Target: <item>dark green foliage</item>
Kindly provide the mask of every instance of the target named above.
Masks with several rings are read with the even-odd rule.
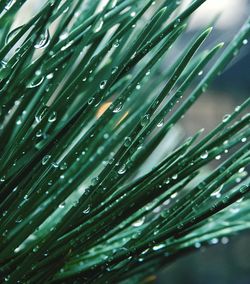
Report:
[[[0,244],[1,282],[18,283],[138,283],[147,277],[186,252],[207,244],[209,240],[229,235],[249,227],[249,178],[244,170],[250,160],[249,128],[250,114],[245,114],[250,104],[249,98],[231,114],[226,115],[218,126],[205,136],[201,130],[188,139],[176,139],[171,149],[165,149],[157,163],[153,158],[161,141],[175,133],[175,126],[195,102],[206,90],[209,84],[227,65],[246,42],[250,32],[250,20],[246,22],[230,44],[222,51],[223,43],[217,43],[210,49],[203,46],[212,29],[206,28],[190,41],[189,46],[172,60],[169,55],[186,29],[190,15],[206,0],[194,0],[186,10],[179,9],[181,1],[110,0],[99,10],[100,1],[90,0],[46,1],[36,15],[20,27],[13,29],[12,24],[26,0],[0,1],[0,137],[1,141],[0,156],[0,221]],[[212,173],[201,174],[199,170],[221,155],[226,158]],[[162,71],[162,61],[166,56],[168,68]]]

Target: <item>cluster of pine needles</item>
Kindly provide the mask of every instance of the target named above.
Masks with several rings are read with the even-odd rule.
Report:
[[[217,42],[213,45],[206,43],[212,28],[208,26],[201,29],[182,51],[177,47],[189,24],[190,17],[206,0],[193,1],[184,9],[181,1],[169,0],[110,0],[106,1],[88,0],[53,0],[41,1],[39,10],[28,20],[16,28],[14,24],[17,18],[21,20],[27,0],[1,0],[0,5],[0,223],[0,282],[10,283],[141,283],[150,275],[185,253],[209,245],[210,241],[226,237],[250,227],[249,177],[246,170],[250,160],[249,97],[230,114],[226,114],[214,129],[207,133],[200,130],[184,140],[175,135],[176,129],[188,110],[207,89],[209,85],[225,68],[247,42],[250,32],[250,19],[246,22],[235,36],[227,45]],[[204,174],[203,169],[215,159],[218,163],[214,169]],[[172,139],[172,146],[162,143]]]

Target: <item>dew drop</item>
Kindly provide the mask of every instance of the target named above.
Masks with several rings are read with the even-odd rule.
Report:
[[[19,216],[16,220],[15,222],[17,223],[21,223],[23,220],[21,216]]]
[[[38,86],[41,85],[44,80],[44,76],[41,77],[41,78],[33,80],[27,87],[28,88],[33,88]]]
[[[227,237],[222,237],[221,242],[221,243],[225,245],[229,243],[229,238]]]
[[[215,158],[216,160],[220,160],[221,159],[221,155],[217,155]]]
[[[149,114],[146,114],[146,116],[145,114],[141,120],[141,124],[143,127],[147,125],[149,123],[150,119],[150,118]]]
[[[117,105],[116,106],[113,111],[115,113],[117,113],[121,111],[123,107],[123,103],[121,102]]]
[[[49,73],[46,77],[46,79],[50,80],[51,79],[53,78],[54,74],[53,73]]]
[[[243,167],[238,170],[239,173],[243,173],[245,170],[245,168]]]
[[[198,73],[198,77],[199,76],[203,75],[203,71],[202,70]]]
[[[65,203],[61,203],[58,207],[60,208],[64,208],[65,207]]]
[[[195,248],[199,249],[201,247],[201,243],[199,242],[197,242],[194,244]]]
[[[130,13],[131,18],[132,17],[135,17],[136,16],[136,12],[134,11]]]
[[[231,115],[227,114],[223,117],[222,122],[226,122],[230,119]]]
[[[41,129],[36,132],[36,137],[40,137],[44,134],[43,133]]]
[[[64,162],[60,165],[60,170],[66,170],[67,168],[67,164],[68,163]]]
[[[118,38],[117,41],[116,39],[113,45],[115,47],[119,47],[120,42],[119,42]]]
[[[208,86],[209,85],[205,84],[202,86],[202,92],[205,92],[207,90]]]
[[[106,141],[109,137],[109,134],[107,133],[106,132],[103,136]]]
[[[116,66],[112,68],[111,73],[114,74],[117,72],[118,68],[117,66]]]
[[[93,178],[91,181],[91,185],[94,186],[98,184],[99,178],[97,177]]]
[[[50,116],[49,115],[48,122],[52,122],[56,121],[57,117],[57,114],[54,110]]]
[[[4,177],[3,175],[0,180],[2,182],[4,182],[6,179],[5,175]]]
[[[68,43],[61,48],[61,51],[63,51],[70,47],[73,43],[73,41],[69,41]]]
[[[50,41],[50,34],[48,29],[46,29],[44,34],[40,36],[42,37],[41,38],[39,42],[34,45],[35,48],[37,49],[41,49],[45,48],[49,45]]]
[[[172,179],[175,180],[178,178],[178,175],[176,174],[172,176]]]
[[[90,206],[88,206],[84,211],[83,209],[83,214],[88,214],[90,211]]]
[[[210,240],[210,244],[218,244],[219,240],[218,238],[214,238]]]
[[[42,160],[42,165],[46,165],[49,160],[51,157],[51,155],[47,155],[43,157]]]
[[[102,28],[104,23],[103,19],[101,18],[96,25],[95,29],[94,30],[95,33],[99,33],[97,32],[101,31]]]
[[[153,248],[154,252],[155,251],[159,250],[165,247],[165,244],[158,244],[160,245],[155,245]]]
[[[60,40],[64,40],[69,37],[67,36],[70,35],[66,32],[62,34],[61,34],[59,38]]]
[[[164,120],[163,119],[161,120],[157,123],[157,127],[159,127],[159,128],[163,126],[164,124]]]
[[[103,80],[100,84],[100,89],[104,90],[103,89],[105,88],[107,81],[108,80]]]
[[[16,28],[11,31],[10,31],[5,40],[5,44],[9,43],[18,33],[22,28],[24,26],[22,25]]]
[[[133,223],[132,224],[133,227],[139,227],[143,225],[145,220],[145,217],[143,217],[137,220]]]
[[[88,101],[89,106],[90,105],[94,102],[95,98],[93,97],[91,97]]]
[[[243,40],[243,45],[247,45],[248,44],[248,40],[246,39]]]
[[[202,155],[201,153],[201,157],[200,155],[201,159],[206,159],[207,158],[209,154],[208,155],[208,151],[205,151]]]
[[[122,175],[123,174],[126,172],[126,164],[125,164],[118,170],[118,174]]]
[[[131,145],[132,139],[129,137],[125,137],[124,141],[124,145],[125,147],[129,147]]]
[[[240,110],[240,106],[236,106],[235,109],[236,113],[237,112]]]

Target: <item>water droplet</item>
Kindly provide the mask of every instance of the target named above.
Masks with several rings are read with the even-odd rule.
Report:
[[[69,41],[68,43],[61,48],[61,51],[63,51],[70,47],[73,43],[73,41]]]
[[[141,85],[139,83],[136,85],[136,89],[139,90],[141,89]]]
[[[218,238],[214,238],[210,240],[210,244],[218,244],[219,240]]]
[[[222,122],[226,122],[230,119],[231,115],[227,114],[223,117]]]
[[[46,77],[48,80],[52,79],[54,75],[53,73],[49,73]]]
[[[162,127],[164,124],[164,120],[162,119],[158,124],[157,122],[157,127]]]
[[[67,164],[68,163],[64,162],[60,165],[60,170],[66,170],[67,168]]]
[[[197,247],[197,249],[201,247],[201,243],[200,242],[196,242],[194,245],[196,249]]]
[[[29,88],[33,88],[38,86],[41,85],[44,80],[44,76],[41,76],[43,77],[34,80],[26,87]]]
[[[87,207],[87,208],[83,210],[83,214],[88,214],[90,211],[90,206]]]
[[[99,179],[100,178],[96,177],[92,179],[91,182],[92,186],[94,186],[98,184]]]
[[[243,173],[245,170],[245,168],[243,167],[238,170],[239,173]]]
[[[203,71],[202,70],[198,73],[198,77],[199,76],[203,75]]]
[[[57,114],[54,110],[49,117],[48,120],[48,122],[52,122],[56,121],[57,117]]]
[[[222,237],[221,241],[222,245],[223,243],[224,245],[229,243],[229,238],[227,237]]]
[[[45,107],[43,108],[36,113],[35,115],[35,119],[37,123],[41,122],[41,121],[48,109],[49,108]]]
[[[175,180],[178,178],[178,174],[176,174],[172,176],[172,179]]]
[[[114,74],[117,72],[118,68],[117,66],[116,66],[112,68],[111,73]]]
[[[143,127],[147,125],[149,123],[150,119],[150,118],[149,114],[146,114],[146,116],[145,114],[141,120],[141,124]]]
[[[96,33],[100,31],[101,31],[102,28],[104,23],[103,19],[101,18],[96,25],[94,29],[95,34]]]
[[[149,69],[146,73],[146,76],[149,76],[151,72]]]
[[[216,160],[220,160],[221,159],[221,155],[217,155],[215,158]]]
[[[43,133],[41,129],[36,132],[36,137],[40,137],[44,134]]]
[[[65,203],[61,203],[58,207],[60,208],[64,208],[65,207]]]
[[[118,105],[117,104],[113,111],[115,113],[117,113],[121,111],[123,107],[123,103],[121,102],[119,102]]]
[[[130,13],[131,18],[132,17],[135,17],[136,16],[136,12],[134,11]]]
[[[221,196],[221,190],[223,189],[223,185],[221,185],[218,190],[217,190],[210,194],[211,198],[212,197],[220,198]]]
[[[6,179],[5,175],[4,177],[3,175],[0,180],[2,182],[4,182]]]
[[[126,164],[125,164],[118,170],[118,174],[122,175],[123,174],[126,172]]]
[[[49,45],[50,41],[50,34],[48,29],[46,29],[44,34],[42,34],[39,42],[34,45],[35,48],[37,49],[41,49],[45,48]]]
[[[124,141],[124,145],[125,147],[129,147],[131,145],[132,139],[129,137],[125,137]]]
[[[248,44],[248,40],[246,39],[243,40],[243,45],[244,45]]]
[[[47,155],[43,157],[42,160],[42,165],[46,165],[46,164],[49,160],[51,157],[51,155]]]
[[[88,101],[89,106],[90,105],[94,102],[95,98],[93,97],[91,97]]]
[[[17,125],[21,125],[22,122],[21,119],[18,119],[16,122]]]
[[[32,249],[33,252],[37,252],[39,250],[39,246],[38,245],[36,246]]]
[[[113,45],[115,47],[119,47],[120,42],[119,42],[118,38],[117,41],[116,39]]]
[[[143,225],[145,220],[145,217],[143,217],[135,221],[132,225],[134,227],[139,227]]]
[[[245,137],[241,139],[241,142],[244,143],[247,141],[247,138]]]
[[[201,154],[200,158],[201,156],[201,159],[206,159],[207,158],[209,154],[208,151],[206,151],[202,154]]]
[[[109,137],[109,134],[107,133],[106,132],[103,136],[106,141]]]
[[[202,86],[202,92],[205,92],[207,90],[208,86],[209,85],[205,84]]]
[[[100,89],[104,89],[106,85],[107,81],[108,80],[103,80],[100,84]]]
[[[5,40],[5,44],[9,43],[18,33],[22,28],[24,26],[22,25],[16,28],[11,31],[10,31]]]
[[[165,244],[158,244],[160,245],[155,245],[153,248],[154,252],[155,251],[159,250],[165,247]]]
[[[66,31],[65,33],[61,34],[59,38],[60,40],[64,40],[68,38],[69,35]]]
[[[19,216],[16,220],[15,222],[17,223],[21,223],[23,220],[21,216]]]

